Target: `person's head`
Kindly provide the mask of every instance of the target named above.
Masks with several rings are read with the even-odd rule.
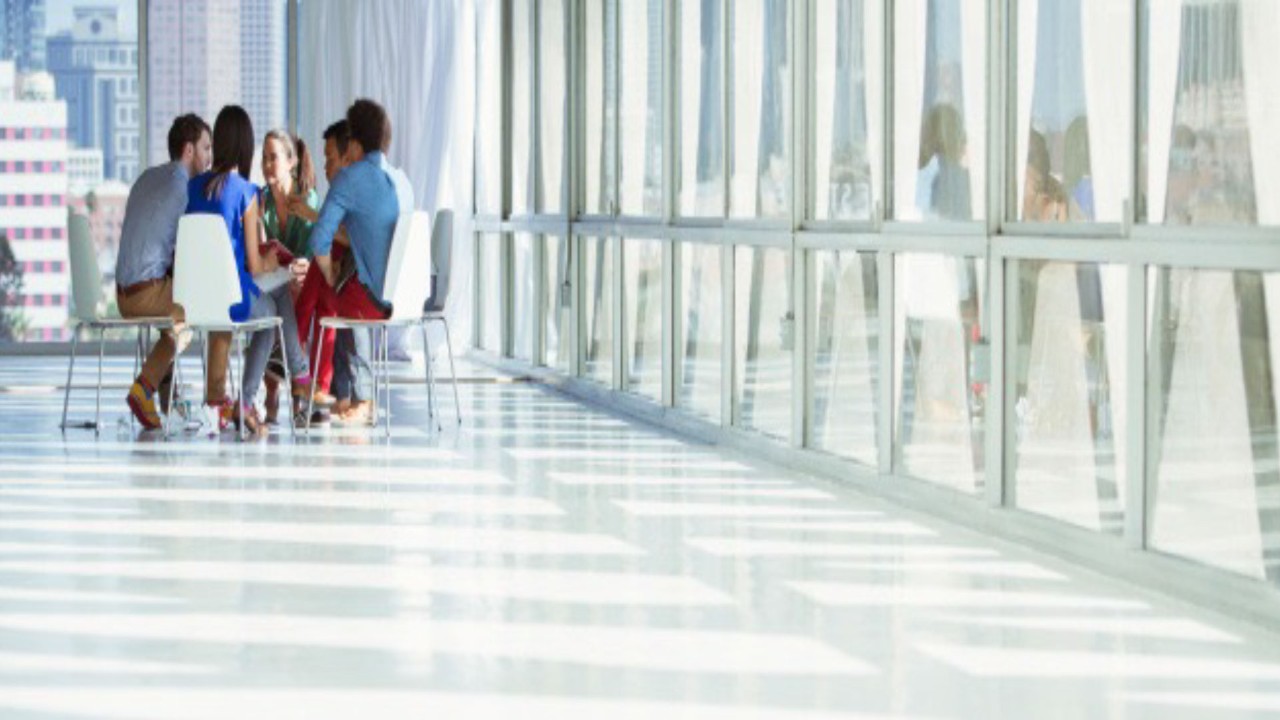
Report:
[[[1063,172],[1064,186],[1072,191],[1083,178],[1091,176],[1091,161],[1087,119],[1081,116],[1074,119],[1069,125],[1066,131],[1064,141],[1064,163]]]
[[[230,172],[237,172],[246,180],[251,174],[254,149],[254,134],[251,121],[247,113],[242,107],[235,105],[227,105],[220,111],[215,121],[213,136],[213,175],[205,187],[206,196],[213,197],[220,194]]]
[[[302,140],[283,129],[272,129],[265,137],[262,150],[262,168],[264,177],[268,185],[289,192],[294,192],[304,195],[314,188],[315,184],[314,168],[308,148]]]
[[[191,177],[207,170],[210,164],[212,151],[211,142],[211,131],[205,120],[194,114],[185,114],[174,119],[168,134],[168,148],[170,160],[182,163]]]
[[[378,152],[386,152],[389,148],[391,140],[391,125],[386,112],[378,103],[368,99],[359,99],[351,105],[347,112],[346,119],[349,126],[351,141],[348,150],[349,160],[355,160],[367,153]]]
[[[344,119],[330,125],[323,133],[325,162],[324,169],[326,179],[331,182],[339,171],[347,165],[346,156],[350,142],[350,136],[349,123]]]
[[[944,103],[932,107],[926,115],[921,126],[921,140],[917,167],[922,168],[930,163],[936,155],[940,161],[946,161],[956,165],[962,164],[967,142],[962,116],[954,106]]]

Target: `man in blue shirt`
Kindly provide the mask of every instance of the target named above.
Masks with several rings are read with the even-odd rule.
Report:
[[[400,215],[414,208],[413,191],[406,176],[387,162],[385,155],[391,140],[391,125],[384,109],[369,99],[356,100],[346,113],[350,134],[345,168],[334,178],[309,240],[316,261],[332,289],[333,295],[328,299],[337,316],[354,319],[381,319],[387,317],[389,310],[383,286],[391,244]],[[338,401],[334,408],[333,421],[343,423],[364,423],[371,417],[372,405],[357,396],[362,383],[371,382],[371,371],[368,361],[372,354],[366,334],[343,331],[337,335],[331,393]],[[345,227],[350,243],[349,262],[354,262],[354,277],[349,272],[340,274],[328,257],[339,226]]]
[[[211,129],[200,117],[189,113],[174,120],[168,135],[169,163],[150,168],[138,177],[128,196],[116,264],[117,304],[122,317],[173,317],[179,324],[183,318],[182,309],[173,303],[172,271],[178,224],[187,207],[188,179],[207,170],[212,160]],[[165,331],[152,349],[127,397],[128,404],[142,426],[151,430],[161,425],[156,402],[157,390],[162,404],[167,403],[170,368],[180,343],[185,345],[186,336]]]

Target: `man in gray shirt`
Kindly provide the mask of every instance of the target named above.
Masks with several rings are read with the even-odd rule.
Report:
[[[171,162],[148,169],[137,178],[127,200],[116,267],[117,304],[122,317],[172,317],[179,324],[183,319],[182,308],[173,303],[172,271],[178,224],[188,205],[188,180],[210,168],[212,152],[210,128],[199,116],[189,114],[176,118],[168,134],[168,146]],[[160,428],[161,420],[157,407],[157,393],[167,403],[172,363],[180,343],[185,345],[186,337],[166,331],[152,349],[127,398],[130,408],[144,428]]]

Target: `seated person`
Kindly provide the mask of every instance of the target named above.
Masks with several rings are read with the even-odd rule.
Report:
[[[178,223],[187,206],[187,185],[190,178],[209,168],[211,153],[211,130],[199,116],[188,114],[175,119],[168,133],[169,163],[149,168],[137,178],[128,196],[116,265],[116,295],[118,308],[123,318],[171,316],[177,324],[183,321],[182,309],[173,303],[172,268]],[[186,334],[165,331],[150,352],[127,397],[129,407],[143,428],[154,429],[162,425],[155,398],[158,391],[160,408],[167,411],[173,359],[181,346],[186,346]]]
[[[400,214],[414,208],[412,189],[405,175],[387,162],[385,155],[391,141],[391,126],[384,108],[371,100],[359,99],[348,109],[347,118],[351,137],[347,154],[348,166],[336,175],[309,239],[314,256],[332,290],[328,299],[337,316],[352,319],[385,319],[389,314],[389,306],[383,295],[383,284],[391,245]],[[346,424],[368,422],[374,409],[370,402],[361,400],[358,393],[363,382],[372,385],[369,359],[373,353],[366,333],[339,332],[336,342],[333,393],[338,399],[334,420]],[[339,281],[330,253],[339,225],[345,225],[350,239],[349,251],[354,261],[355,275],[344,282]]]
[[[268,241],[283,249],[293,261],[290,268],[294,275],[291,291],[296,310],[300,284],[308,269],[310,253],[307,241],[319,204],[312,161],[305,143],[285,130],[276,129],[267,133],[262,146],[262,170],[267,183],[261,197],[263,228]],[[266,373],[265,422],[275,424],[278,411],[278,388],[283,374],[281,349],[276,343]]]
[[[213,170],[192,178],[189,183],[187,212],[220,215],[226,222],[238,271],[242,301],[230,307],[229,319],[237,322],[273,316],[282,318],[285,338],[285,354],[294,382],[295,396],[306,390],[310,383],[306,356],[300,345],[287,283],[268,293],[261,292],[252,276],[278,269],[279,263],[276,254],[262,251],[262,235],[258,188],[247,180],[251,169],[254,146],[252,125],[246,112],[240,106],[225,106],[216,118],[213,135]],[[243,371],[240,403],[234,405],[226,397],[226,371],[230,345],[229,333],[211,333],[205,407],[206,420],[211,430],[225,429],[232,420],[238,420],[255,433],[265,429],[257,417],[254,402],[276,334],[275,329],[258,331],[253,335]]]
[[[318,263],[311,262],[301,285],[301,289],[294,301],[299,332],[311,358],[315,356],[319,318],[333,316],[333,309],[329,301],[332,293]],[[324,133],[324,170],[327,181],[332,184],[339,171],[347,166],[346,157],[350,136],[348,123],[343,119],[331,125]],[[315,405],[319,407],[331,407],[336,401],[329,393],[333,376],[333,358],[335,343],[334,329],[324,329],[321,354],[314,370],[316,378]],[[343,261],[347,239],[341,228],[331,249],[331,260],[336,263]],[[295,199],[293,213],[314,223],[318,216],[317,211]]]

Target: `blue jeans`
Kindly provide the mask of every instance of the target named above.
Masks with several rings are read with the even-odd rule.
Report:
[[[269,293],[263,293],[253,300],[250,310],[250,319],[259,319],[279,316],[282,321],[284,337],[284,354],[291,377],[295,379],[308,375],[308,357],[300,343],[293,304],[287,283]],[[279,331],[273,329],[254,332],[246,355],[242,391],[242,402],[253,402],[260,386]]]
[[[343,329],[336,332],[335,348],[333,364],[334,371],[331,387],[331,394],[338,400],[360,401],[360,387],[367,386],[372,387],[373,382],[372,367],[369,360],[373,357],[370,331]]]

